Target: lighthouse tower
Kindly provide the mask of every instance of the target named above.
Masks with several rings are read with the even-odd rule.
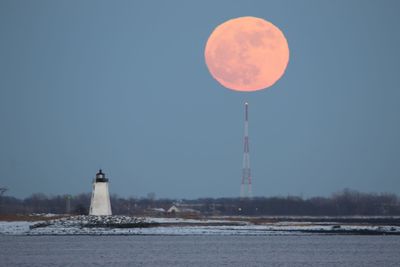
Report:
[[[111,208],[109,192],[108,187],[108,180],[105,176],[101,169],[100,169],[95,178],[93,182],[93,189],[92,193],[91,200],[89,215],[112,215]]]

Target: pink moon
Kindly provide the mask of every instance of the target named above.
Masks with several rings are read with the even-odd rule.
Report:
[[[284,35],[280,29],[271,23],[263,19],[254,17],[241,17],[226,21],[215,28],[208,39],[204,52],[206,64],[210,73],[220,84],[229,89],[247,92],[261,90],[272,86],[281,78],[285,71],[289,61],[289,49],[287,41]]]

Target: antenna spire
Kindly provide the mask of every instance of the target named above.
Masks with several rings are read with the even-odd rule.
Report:
[[[243,160],[242,179],[240,197],[243,198],[247,197],[250,198],[252,197],[252,181],[251,177],[250,160],[249,147],[248,126],[248,120],[249,116],[248,111],[248,102],[245,102],[245,112],[244,133],[244,145]]]

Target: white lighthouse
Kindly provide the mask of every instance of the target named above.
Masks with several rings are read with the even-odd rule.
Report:
[[[101,169],[100,169],[95,178],[93,182],[93,189],[92,193],[91,200],[89,215],[112,215],[111,208],[109,192],[108,187],[108,180],[105,176]]]

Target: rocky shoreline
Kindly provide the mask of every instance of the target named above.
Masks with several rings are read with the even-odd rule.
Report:
[[[180,218],[163,218],[120,216],[94,216],[81,215],[73,216],[56,217],[38,221],[0,222],[0,234],[15,235],[302,235],[306,234],[349,235],[400,235],[400,229],[399,218],[364,218],[360,217],[344,218],[333,217],[311,218],[303,217],[299,218],[293,217],[278,217],[262,218],[242,217],[190,219]]]
[[[58,219],[41,222],[36,223],[30,226],[30,229],[42,228],[47,227],[68,227],[91,228],[138,228],[155,227],[159,225],[154,222],[149,222],[142,218],[133,217],[127,216],[91,216],[82,215],[78,216],[65,217]]]

